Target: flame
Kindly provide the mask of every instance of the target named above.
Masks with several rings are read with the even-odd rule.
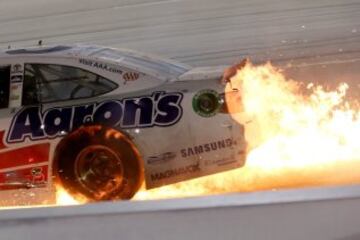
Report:
[[[55,186],[56,190],[56,205],[66,206],[71,205],[78,205],[84,203],[85,203],[85,201],[79,200],[77,199],[65,190],[61,185],[58,184]]]
[[[354,170],[360,168],[360,111],[358,102],[346,100],[346,93],[349,87],[344,83],[340,84],[336,90],[328,91],[323,87],[310,83],[306,87],[303,83],[286,78],[281,70],[268,63],[260,66],[255,66],[248,62],[245,66],[242,66],[225,86],[225,92],[231,92],[234,88],[238,90],[237,95],[231,94],[226,94],[226,100],[233,118],[240,123],[245,125],[246,137],[250,147],[245,167],[238,169],[148,191],[141,191],[134,198],[140,200],[191,196],[230,192],[249,191],[295,187],[348,184],[360,183],[360,173]]]
[[[358,140],[360,135],[360,110],[358,102],[345,99],[348,88],[346,83],[339,84],[338,88],[332,91],[327,91],[324,87],[312,83],[307,85],[301,82],[287,79],[281,70],[268,63],[260,66],[255,66],[248,62],[242,66],[225,86],[225,92],[230,92],[237,88],[237,94],[226,94],[226,101],[233,118],[241,124],[245,124],[246,138],[250,147],[246,164],[243,168],[150,190],[143,189],[135,195],[134,200],[141,200],[197,196],[218,193],[252,191],[296,187],[349,184],[360,183],[360,173],[354,170],[360,168],[360,145]],[[87,202],[76,200],[61,187],[57,185],[57,205],[71,205]]]

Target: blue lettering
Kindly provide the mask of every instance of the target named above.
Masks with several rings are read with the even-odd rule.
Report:
[[[25,107],[16,114],[7,137],[8,142],[16,142],[23,141],[27,137],[32,140],[57,137],[68,133],[86,124],[98,124],[125,129],[136,127],[142,128],[156,126],[164,127],[172,125],[179,121],[182,115],[182,109],[181,105],[182,93],[176,93],[156,92],[150,96],[146,96],[131,98],[120,100],[109,100],[102,102],[77,106],[59,107],[49,109],[42,114],[41,107],[37,106]]]
[[[180,102],[181,102],[182,95],[178,94],[179,95],[169,95],[171,94],[163,96],[159,99],[158,104],[158,112],[156,116],[155,121],[158,125],[167,125],[168,123],[172,123],[177,122],[181,116],[182,109],[181,108]]]
[[[76,106],[74,109],[74,114],[72,128],[73,130],[76,129],[85,124],[88,123],[92,122],[92,117],[93,113],[94,105],[89,105],[87,106]]]
[[[147,97],[142,97],[144,98],[134,99],[129,99],[125,100],[125,107],[126,111],[124,117],[122,126],[125,127],[127,126],[132,127],[143,126],[147,126],[152,124],[153,112],[153,101],[151,98]]]
[[[118,125],[122,115],[122,107],[120,103],[116,101],[111,101],[100,104],[95,111],[94,115],[93,120],[94,123],[99,124],[110,126],[114,126]]]
[[[21,110],[15,117],[15,119],[12,125],[10,130],[10,134],[8,136],[8,140],[11,141],[23,140],[27,135],[31,138],[33,138],[44,137],[43,126],[41,122],[41,117],[38,110],[38,107],[29,107]]]
[[[72,109],[73,108],[65,108],[61,109],[50,109],[46,114],[44,120],[44,129],[47,135],[50,136],[56,136],[57,134],[64,135],[64,133],[68,133],[70,130],[70,123],[69,119],[71,119]]]

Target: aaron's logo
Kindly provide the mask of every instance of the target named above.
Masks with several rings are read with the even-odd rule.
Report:
[[[43,112],[41,110],[41,106],[31,106],[21,109],[15,116],[12,122],[7,138],[7,142],[20,142],[27,138],[34,140],[62,136],[85,124],[99,124],[122,129],[151,127],[156,126],[163,127],[170,126],[178,122],[182,115],[182,111],[181,103],[183,95],[177,92],[168,93],[164,92],[155,92],[150,96],[146,96],[122,99],[123,100],[107,100],[102,102],[73,106],[51,108]]]

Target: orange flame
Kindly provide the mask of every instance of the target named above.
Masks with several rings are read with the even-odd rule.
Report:
[[[348,85],[343,83],[334,91],[327,91],[321,86],[310,84],[304,88],[302,83],[287,79],[280,70],[268,63],[257,67],[249,63],[242,67],[225,87],[225,93],[235,88],[239,90],[237,97],[232,94],[226,95],[226,100],[233,118],[246,127],[246,137],[251,149],[248,155],[245,167],[226,172],[146,191],[141,189],[133,199],[138,200],[196,196],[218,193],[250,191],[295,187],[346,184],[360,183],[360,172],[353,170],[360,167],[360,114],[359,103],[345,100]],[[57,191],[57,203],[61,205],[68,205],[84,203],[76,200],[63,189],[58,186]]]
[[[69,205],[77,205],[86,203],[87,201],[83,196],[82,198],[80,197],[76,198],[66,191],[61,185],[57,184],[56,187],[56,205],[66,206]]]
[[[249,62],[225,85],[225,93],[235,88],[239,90],[237,98],[232,94],[226,95],[226,100],[229,105],[230,112],[236,112],[231,116],[240,123],[245,124],[246,134],[251,150],[248,155],[246,164],[243,168],[152,190],[139,192],[134,199],[148,199],[202,195],[216,193],[297,187],[360,183],[360,173],[353,170],[360,167],[360,112],[358,102],[350,102],[345,99],[348,84],[340,84],[335,91],[326,91],[323,87],[310,84],[304,89],[301,83],[286,79],[282,72],[269,63],[259,66],[254,66]],[[242,113],[237,113],[240,109]]]

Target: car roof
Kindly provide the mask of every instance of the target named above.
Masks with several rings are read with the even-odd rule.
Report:
[[[126,49],[119,49],[94,45],[78,44],[71,45],[42,46],[16,49],[10,49],[0,52],[0,58],[12,57],[33,56],[60,57],[87,58],[95,59],[96,60],[109,62],[134,69],[157,77],[169,79],[172,78],[177,78],[191,69],[189,66],[169,59],[162,58],[157,56]]]

